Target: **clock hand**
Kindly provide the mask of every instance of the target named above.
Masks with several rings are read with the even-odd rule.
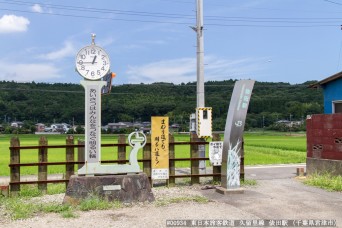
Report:
[[[97,57],[97,55],[95,55],[93,60],[92,63],[93,64],[94,64]]]

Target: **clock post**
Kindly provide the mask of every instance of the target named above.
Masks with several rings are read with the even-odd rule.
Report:
[[[85,164],[78,171],[78,175],[71,176],[64,199],[64,203],[74,203],[81,199],[89,197],[93,194],[97,195],[110,201],[117,200],[126,202],[137,201],[153,201],[154,198],[148,178],[146,174],[140,172],[140,168],[137,159],[137,153],[146,143],[146,136],[141,132],[133,132],[128,137],[128,141],[132,148],[129,157],[129,164],[111,165],[101,165],[101,96],[102,88],[107,85],[107,81],[103,77],[107,75],[110,71],[110,62],[109,57],[105,50],[95,44],[95,34],[92,34],[92,41],[91,45],[81,48],[76,57],[76,71],[85,79],[80,82],[85,90]]]
[[[107,84],[103,81],[96,81],[82,80],[81,83],[85,90],[85,164],[82,168],[78,170],[78,175],[93,175],[97,173],[97,169],[101,164],[101,101],[101,88]]]

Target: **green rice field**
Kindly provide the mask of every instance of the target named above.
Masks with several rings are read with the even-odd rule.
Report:
[[[288,135],[276,133],[245,133],[244,137],[245,145],[245,165],[270,164],[276,164],[299,163],[305,162],[306,156],[306,139],[305,134],[298,135]],[[0,176],[8,176],[9,172],[10,150],[9,152],[10,140],[13,135],[0,135]],[[65,149],[49,149],[48,154],[48,162],[61,162],[65,161]],[[38,152],[36,148],[35,150],[21,150],[21,163],[38,162]],[[40,135],[18,135],[21,146],[37,146]],[[117,159],[117,147],[102,147],[101,152],[101,156],[102,160],[113,160]],[[176,158],[190,157],[190,145],[175,145],[175,154]],[[48,145],[65,145],[66,135],[47,135]],[[102,144],[117,143],[117,135],[102,135]],[[48,173],[64,173],[65,169],[65,165],[48,166]],[[38,169],[35,165],[34,167],[21,167],[21,174],[36,174]],[[176,142],[183,141],[190,141],[189,135],[174,135]],[[186,161],[176,162],[176,167],[190,167],[190,162]],[[77,139],[84,139],[83,135],[75,135],[75,143],[77,143]],[[137,157],[142,158],[142,151],[140,151]],[[132,150],[128,146],[126,152]],[[206,165],[210,166],[209,161]],[[77,148],[75,152],[77,157]]]

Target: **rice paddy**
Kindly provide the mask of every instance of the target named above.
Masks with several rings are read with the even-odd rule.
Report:
[[[267,133],[245,133],[244,140],[245,165],[270,164],[276,164],[299,163],[305,162],[306,156],[306,139],[305,135],[290,135]],[[0,176],[8,176],[10,170],[8,166],[10,159],[10,153],[9,148],[10,144],[10,140],[13,135],[0,135]],[[38,162],[38,149],[32,150],[22,150],[20,157],[22,163],[34,162]],[[38,146],[38,141],[41,136],[37,135],[18,135],[21,146]],[[65,149],[49,149],[48,154],[48,162],[58,161],[61,162],[65,161]],[[117,159],[117,147],[102,147],[101,152],[101,160],[113,160]],[[175,145],[175,154],[176,158],[190,157],[190,145]],[[66,135],[47,135],[48,145],[65,145]],[[118,135],[102,135],[102,144],[117,143]],[[59,173],[64,173],[65,169],[65,165],[48,166],[48,174]],[[38,169],[35,165],[31,167],[21,167],[21,175],[37,174]],[[182,135],[175,135],[175,142],[183,141],[190,141],[189,135]],[[176,162],[176,167],[190,167],[190,162],[186,161]],[[84,139],[84,135],[75,135],[75,145],[78,139]],[[127,146],[126,150],[128,155],[131,149]],[[77,149],[75,149],[75,160],[77,160]],[[141,150],[138,154],[138,158],[142,158]],[[207,145],[206,151],[209,151]],[[220,137],[223,141],[223,136]],[[209,162],[206,163],[209,167]]]

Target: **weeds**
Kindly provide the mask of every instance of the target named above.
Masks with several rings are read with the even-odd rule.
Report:
[[[39,206],[38,204],[30,203],[25,203],[23,199],[17,198],[5,198],[7,199],[3,201],[5,210],[9,212],[10,217],[12,220],[25,219],[32,217],[35,214],[39,211]]]
[[[56,213],[60,214],[64,218],[73,218],[77,217],[77,211],[103,210],[114,208],[118,208],[122,207],[122,203],[117,201],[109,202],[103,199],[96,197],[91,197],[87,199],[81,201],[79,205],[75,206],[70,205],[66,204],[52,203],[32,203],[30,199],[34,196],[30,196],[32,195],[37,196],[36,192],[30,194],[26,194],[26,190],[25,193],[18,197],[14,197],[10,198],[6,197],[0,197],[0,204],[5,210],[9,215],[12,220],[26,219],[32,217],[37,214],[42,213]]]
[[[166,206],[170,204],[177,203],[189,202],[204,203],[208,203],[209,201],[206,197],[200,196],[194,195],[196,196],[191,196],[177,197],[168,199],[164,199],[155,201],[155,205],[158,206]]]
[[[78,207],[81,211],[100,210],[106,210],[112,208],[119,208],[122,206],[120,202],[117,201],[111,202],[93,196],[87,199],[81,201]]]
[[[335,176],[330,173],[317,174],[317,173],[307,177],[305,181],[304,179],[304,183],[311,186],[315,186],[320,188],[325,189],[329,191],[338,191],[342,192],[342,176],[340,175]]]
[[[42,191],[38,189],[37,185],[35,184],[31,184],[33,185],[22,185],[20,191],[20,197],[27,198],[43,196],[44,195]],[[65,193],[65,184],[49,184],[47,187],[47,194],[51,195]]]
[[[241,180],[241,186],[256,186],[257,185],[257,181],[256,180],[248,179],[243,179],[245,180]]]

